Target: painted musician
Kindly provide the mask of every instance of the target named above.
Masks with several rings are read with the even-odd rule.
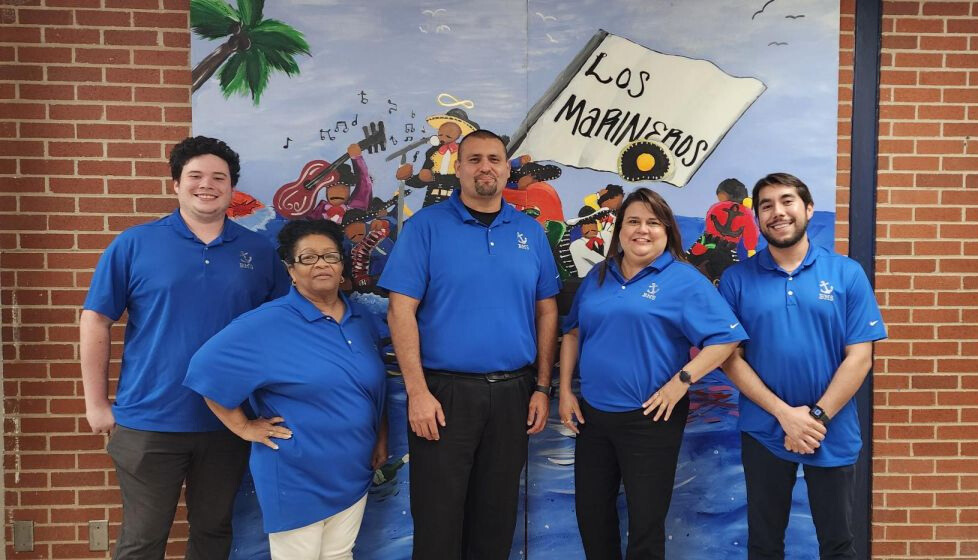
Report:
[[[549,409],[550,379],[556,344],[558,275],[546,235],[536,221],[503,202],[502,195],[510,170],[503,141],[492,132],[481,130],[468,134],[459,146],[456,173],[461,187],[446,201],[421,210],[406,222],[378,284],[391,292],[388,320],[408,399],[411,505],[414,529],[414,560],[478,559],[503,560],[509,558],[517,515],[520,474],[527,457],[527,437],[544,429]]]
[[[372,180],[370,176],[359,145],[355,143],[348,147],[347,152],[352,163],[352,167],[346,163],[339,165],[335,170],[338,174],[338,180],[326,188],[326,199],[319,201],[316,205],[305,217],[309,219],[323,219],[342,224],[344,215],[347,210],[352,208],[367,210],[372,198]]]
[[[718,288],[752,337],[722,367],[741,392],[739,404],[743,468],[747,483],[748,559],[785,558],[784,540],[799,463],[803,468],[821,558],[856,559],[852,523],[855,468],[862,442],[854,397],[872,365],[873,342],[886,337],[885,327],[870,284],[863,269],[855,261],[810,243],[806,228],[815,211],[810,189],[798,178],[786,173],[773,173],[759,180],[753,190],[757,220],[768,247],[747,261],[730,267],[723,274]]]
[[[665,522],[672,495],[680,447],[690,406],[688,387],[720,365],[747,335],[713,285],[685,261],[680,231],[672,210],[659,194],[642,187],[626,197],[621,205],[604,261],[591,270],[579,287],[565,321],[560,356],[560,416],[562,423],[577,434],[575,452],[575,508],[584,550],[588,560],[621,559],[621,546],[617,501],[620,485],[624,485],[628,514],[627,560],[665,559]],[[572,392],[572,375],[579,365],[581,400]],[[693,346],[702,349],[691,360],[689,349]]]
[[[464,136],[478,129],[478,124],[470,120],[465,110],[454,108],[441,115],[429,116],[425,121],[437,130],[437,136],[431,139],[437,144],[427,150],[421,170],[414,176],[411,164],[405,164],[397,169],[396,178],[405,182],[408,187],[425,188],[426,192],[423,208],[448,199],[459,184],[455,169],[458,156],[459,143]]]
[[[166,217],[125,230],[106,248],[95,270],[80,321],[80,351],[87,420],[93,432],[110,434],[107,450],[115,466],[122,495],[122,525],[115,551],[115,559],[162,559],[184,482],[189,523],[188,560],[227,558],[231,547],[231,508],[248,461],[248,445],[225,428],[197,394],[181,385],[191,358],[201,345],[236,317],[288,291],[288,276],[267,239],[225,218],[240,171],[239,156],[220,140],[199,136],[181,141],[171,150],[169,162],[179,209]],[[108,398],[111,325],[128,311],[121,370],[114,404]]]

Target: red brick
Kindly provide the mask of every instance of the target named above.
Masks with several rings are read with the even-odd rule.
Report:
[[[87,120],[102,120],[104,113],[104,107],[101,105],[71,105],[53,104],[48,107],[48,114],[50,119],[55,120],[68,120],[72,121]]]
[[[130,125],[116,124],[79,124],[77,127],[78,138],[105,140],[120,139],[132,139],[132,128]]]
[[[130,121],[153,122],[161,122],[162,112],[160,106],[124,105],[116,105],[107,107],[106,119],[113,121]]]
[[[78,25],[86,26],[107,27],[129,27],[131,23],[131,14],[126,11],[98,10],[76,10],[76,18]]]
[[[940,33],[944,31],[944,21],[937,19],[898,18],[896,21],[895,31],[899,33]],[[954,33],[949,27],[948,32]]]
[[[159,159],[163,156],[160,144],[156,143],[108,143],[107,156],[111,158],[153,159]]]
[[[113,83],[140,84],[159,84],[161,74],[159,69],[143,68],[106,68],[106,82]]]
[[[75,95],[75,89],[73,85],[54,85],[46,84],[42,85],[26,84],[18,84],[18,91],[21,99],[50,100],[73,100]]]
[[[104,154],[103,145],[99,142],[50,142],[48,147],[50,155],[54,157],[102,157]]]
[[[175,66],[185,67],[190,63],[187,51],[165,50],[133,50],[133,63],[137,65],[152,66],[156,67]]]
[[[37,196],[20,196],[20,211],[27,213],[37,212],[40,213],[65,212],[75,212],[75,197]]]
[[[164,194],[169,191],[164,190],[164,181],[160,179],[107,179],[108,194],[119,195],[135,195],[158,194]],[[167,187],[169,182],[166,182]]]
[[[142,103],[148,102],[161,103],[185,103],[189,101],[190,93],[186,87],[135,87],[135,101]]]
[[[99,86],[79,85],[77,88],[77,97],[79,100],[94,101],[132,101],[133,97],[132,92],[132,88],[128,86]]]
[[[126,49],[102,48],[75,48],[75,62],[82,63],[118,65],[130,64],[130,51]]]
[[[100,194],[105,191],[104,180],[100,179],[89,179],[73,177],[69,178],[57,178],[53,177],[48,180],[52,192],[61,193]]]
[[[103,32],[105,44],[110,45],[133,46],[157,46],[159,39],[159,35],[156,31],[136,30],[106,30]]]
[[[949,34],[960,33],[969,33],[971,34],[978,33],[978,20],[973,18],[969,19],[951,19],[947,20],[947,31]]]
[[[190,48],[190,35],[185,32],[163,32],[163,45],[167,47],[182,48]]]
[[[13,81],[41,81],[44,79],[43,72],[43,68],[40,66],[20,64],[0,64],[0,80]]]
[[[25,103],[16,101],[11,103],[0,103],[0,119],[19,120],[41,120],[45,118],[45,105],[37,103]]]
[[[92,161],[83,160],[78,162],[78,174],[84,176],[132,176],[132,163],[129,161],[112,161],[108,160]]]
[[[967,73],[959,71],[922,71],[919,76],[919,84],[924,85],[953,86],[967,86]],[[928,38],[935,39],[933,36]]]
[[[62,159],[58,160],[52,159],[25,159],[19,160],[19,165],[20,173],[27,175],[38,175],[42,176],[57,175],[69,175],[74,174],[75,168],[75,164],[74,160],[68,159]]]
[[[0,154],[9,157],[21,156],[34,157],[44,157],[44,143],[39,141],[0,140]]]
[[[101,39],[99,31],[94,29],[81,29],[74,27],[48,27],[44,29],[44,42],[50,44],[69,44],[73,45],[86,44],[99,44]]]
[[[939,53],[901,52],[895,54],[895,65],[899,67],[910,68],[940,68],[944,66],[944,55]]]

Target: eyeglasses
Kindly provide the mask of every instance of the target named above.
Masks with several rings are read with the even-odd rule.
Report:
[[[307,253],[296,256],[293,262],[309,266],[315,265],[321,258],[325,263],[332,264],[340,263],[342,260],[342,254],[335,252],[331,252],[320,255],[312,253]]]

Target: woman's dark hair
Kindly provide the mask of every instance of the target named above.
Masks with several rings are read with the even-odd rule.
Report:
[[[280,231],[278,235],[278,252],[280,259],[288,265],[294,264],[295,248],[300,240],[310,235],[322,235],[332,240],[342,254],[343,248],[343,233],[340,225],[328,220],[296,220],[287,222]]]
[[[170,153],[169,162],[172,179],[179,182],[183,168],[189,160],[199,156],[208,154],[217,156],[225,161],[229,167],[231,186],[237,185],[240,174],[240,156],[221,140],[202,136],[187,138],[174,146]]]
[[[740,181],[734,178],[729,178],[720,182],[716,190],[716,194],[725,193],[732,202],[742,203],[748,196],[748,192],[745,185]]]
[[[616,219],[610,244],[604,262],[602,262],[598,280],[599,285],[603,284],[610,261],[614,258],[620,267],[620,236],[625,214],[629,206],[636,203],[643,203],[649,208],[666,229],[667,241],[667,249],[677,261],[687,262],[687,258],[683,245],[678,224],[670,207],[661,195],[650,189],[642,187],[637,189],[625,197],[620,207],[616,213]]]
[[[760,205],[759,196],[760,191],[765,187],[775,185],[781,185],[791,187],[795,189],[798,196],[803,202],[806,207],[814,204],[812,196],[809,189],[806,184],[796,177],[790,174],[782,172],[769,174],[758,181],[753,188],[752,195],[754,202],[754,210],[757,215]]]

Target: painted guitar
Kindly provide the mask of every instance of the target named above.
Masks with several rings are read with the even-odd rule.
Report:
[[[344,154],[331,164],[324,160],[314,160],[307,163],[303,168],[298,179],[280,187],[273,196],[273,207],[279,214],[288,219],[297,219],[303,217],[313,209],[319,193],[324,189],[337,182],[339,178],[338,167],[350,158],[349,154]],[[370,128],[363,126],[366,138],[357,143],[360,148],[372,152],[378,145],[382,151],[386,149],[385,128],[382,120],[376,126],[370,122]]]

